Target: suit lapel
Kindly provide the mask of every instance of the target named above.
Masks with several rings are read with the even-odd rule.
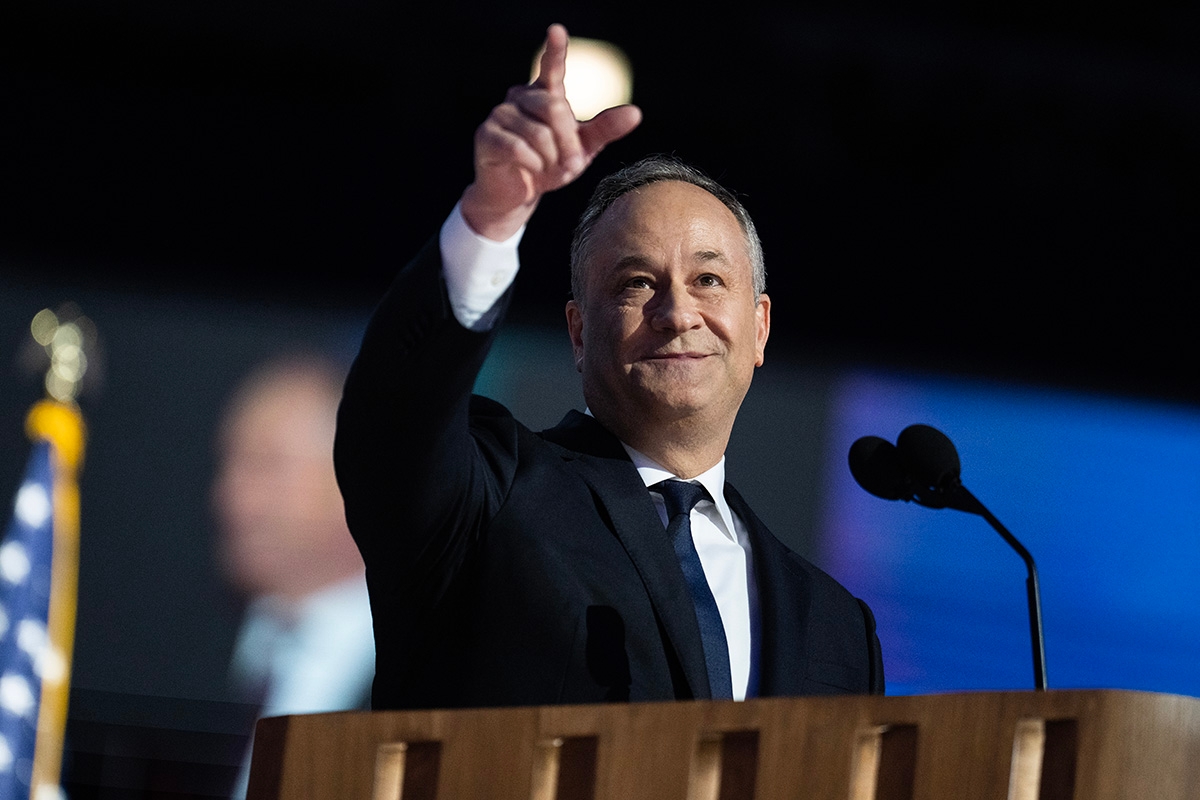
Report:
[[[543,433],[544,438],[573,452],[581,475],[596,495],[616,534],[638,572],[664,633],[678,660],[693,697],[703,700],[711,696],[695,608],[680,567],[646,488],[619,441],[593,418],[571,410],[556,427]]]
[[[732,485],[726,483],[725,494],[730,506],[745,524],[750,538],[758,597],[760,640],[757,644],[759,671],[758,696],[794,696],[803,693],[808,657],[806,627],[811,599],[807,580],[802,572],[793,567],[792,554],[774,537]]]

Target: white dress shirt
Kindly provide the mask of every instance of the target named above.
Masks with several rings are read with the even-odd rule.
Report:
[[[737,700],[745,699],[749,687],[757,685],[757,667],[752,656],[756,639],[757,597],[750,541],[744,523],[735,515],[724,497],[725,461],[723,456],[718,464],[688,481],[703,485],[713,500],[701,499],[691,511],[690,522],[693,541],[707,580],[719,610],[728,645],[733,697]],[[643,454],[622,443],[647,487],[676,476]],[[668,515],[662,493],[650,490],[665,529],[668,523]]]
[[[708,582],[718,606],[728,642],[733,698],[742,700],[757,687],[757,667],[752,656],[758,632],[753,629],[758,618],[757,595],[749,541],[744,523],[731,510],[724,497],[725,457],[718,464],[693,480],[703,484],[713,499],[699,502],[691,515],[693,539]],[[439,243],[450,305],[457,320],[468,330],[489,330],[499,314],[496,303],[514,280],[519,268],[517,248],[525,228],[505,242],[496,242],[476,234],[465,221],[457,204],[440,230]],[[652,460],[622,443],[647,486],[675,476]],[[667,515],[661,494],[651,491],[651,495],[666,527]]]
[[[464,328],[480,331],[489,330],[495,322],[498,311],[495,304],[515,279],[519,266],[517,248],[525,230],[524,226],[505,242],[496,242],[474,233],[461,214],[460,203],[456,205],[440,230],[439,244],[443,265],[443,273],[453,314]]]

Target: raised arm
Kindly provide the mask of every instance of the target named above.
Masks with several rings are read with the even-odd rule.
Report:
[[[488,328],[469,329],[453,316],[454,296],[444,252],[435,238],[399,275],[374,312],[347,382],[339,414],[335,461],[351,528],[370,565],[380,559],[412,566],[415,551],[436,559],[442,551],[424,545],[436,539],[451,548],[457,535],[477,529],[506,489],[508,477],[496,466],[501,460],[479,457],[479,445],[469,428],[470,393],[493,336]],[[582,124],[575,120],[563,90],[567,35],[561,24],[549,28],[538,78],[532,84],[513,88],[476,132],[475,179],[462,196],[461,215],[475,233],[499,242],[509,238],[527,221],[543,193],[564,186],[580,174],[605,145],[633,129],[642,118],[639,110],[631,106],[615,107]],[[405,558],[393,558],[398,547],[411,548]],[[488,284],[500,299],[507,287]],[[488,447],[504,447],[489,440]]]
[[[609,108],[584,123],[577,121],[566,97],[564,84],[568,35],[562,24],[550,25],[537,77],[531,84],[513,87],[477,130],[474,142],[474,180],[462,195],[461,208],[465,220],[476,233],[498,242],[510,238],[529,220],[543,194],[569,184],[581,174],[607,144],[625,136],[639,124],[642,112],[632,104]]]

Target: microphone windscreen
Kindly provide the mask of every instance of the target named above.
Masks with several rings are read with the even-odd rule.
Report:
[[[889,500],[911,499],[912,495],[910,479],[895,446],[880,437],[868,436],[859,439],[851,446],[848,457],[850,470],[855,479],[863,489],[875,496]]]
[[[958,484],[961,472],[961,466],[958,454],[951,440],[940,431],[928,425],[914,424],[904,429],[897,439],[896,448],[903,463],[914,479],[922,486],[935,489],[945,489]]]

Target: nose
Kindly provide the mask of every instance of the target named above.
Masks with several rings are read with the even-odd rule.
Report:
[[[702,321],[695,299],[688,290],[687,286],[677,281],[672,281],[662,286],[656,293],[650,311],[650,322],[654,329],[680,332],[701,327]]]

